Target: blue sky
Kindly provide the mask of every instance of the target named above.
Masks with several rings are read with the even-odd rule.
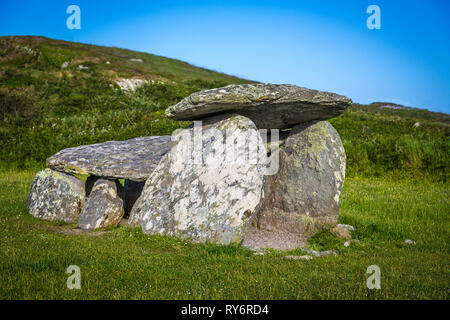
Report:
[[[156,1],[72,0],[46,1],[0,0],[0,35],[38,35],[78,42],[126,48],[183,60],[199,66],[258,81],[272,83],[289,83],[343,94],[360,103],[369,103],[375,101],[389,101],[430,110],[450,113],[450,1],[387,1],[371,0],[263,1],[230,0],[226,1]],[[81,8],[81,30],[70,30],[66,28],[67,8],[72,3]],[[367,7],[374,4],[381,8],[381,30],[370,30],[366,27]]]

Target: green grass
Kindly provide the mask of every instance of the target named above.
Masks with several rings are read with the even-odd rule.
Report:
[[[238,246],[221,246],[210,244],[192,244],[176,238],[143,234],[140,229],[116,228],[97,236],[67,235],[59,231],[74,226],[42,221],[29,216],[25,203],[34,172],[22,171],[7,171],[0,176],[1,191],[0,198],[0,299],[242,299],[449,299],[450,253],[447,244],[449,240],[449,185],[437,183],[360,179],[347,179],[343,189],[340,222],[354,225],[356,229],[353,236],[361,241],[347,248],[343,246],[343,241],[325,233],[316,236],[310,241],[314,249],[336,249],[339,255],[304,261],[285,260],[282,253],[274,251],[264,256],[253,256],[251,252]],[[81,269],[81,290],[66,289],[66,270],[69,265],[78,265]],[[367,267],[375,264],[381,268],[381,290],[366,289]],[[406,238],[414,239],[417,245],[407,245],[403,243]]]

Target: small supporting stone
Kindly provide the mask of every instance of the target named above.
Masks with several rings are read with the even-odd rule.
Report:
[[[99,178],[96,181],[83,208],[78,220],[77,227],[84,229],[94,229],[117,226],[121,220],[124,214],[123,202],[118,193],[118,181],[113,181]]]
[[[85,185],[86,195],[87,199],[89,197],[95,183],[100,179],[105,179],[105,178],[94,176],[89,176],[86,181]],[[124,188],[117,179],[112,180],[108,179],[109,181],[113,181],[116,185],[117,192],[119,197],[124,201],[125,197],[125,193]]]

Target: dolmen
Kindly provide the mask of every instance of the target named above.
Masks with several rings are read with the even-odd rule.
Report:
[[[135,138],[125,141],[113,141],[65,149],[48,158],[47,163],[48,168],[38,172],[32,184],[27,203],[31,214],[36,217],[48,220],[60,220],[70,223],[77,223],[77,226],[83,229],[95,229],[116,226],[131,209],[135,201],[139,197],[146,180],[151,174],[164,154],[168,152],[171,142],[170,136],[152,136]],[[86,183],[73,175],[88,175]],[[124,179],[124,187],[120,184],[119,179]]]
[[[120,142],[114,141],[62,150],[47,160],[48,169],[39,172],[33,182],[28,202],[31,214],[44,219],[72,222],[81,228],[94,229],[117,225],[126,214],[128,226],[140,227],[145,233],[171,235],[199,242],[211,242],[221,244],[239,243],[258,248],[293,249],[301,245],[303,240],[319,231],[336,228],[339,216],[340,194],[345,178],[346,156],[339,134],[327,120],[341,114],[353,102],[344,96],[291,85],[257,84],[241,84],[193,93],[175,105],[166,109],[166,117],[181,121],[194,121],[189,128],[176,130],[171,136],[138,138]],[[90,175],[85,184],[73,174]],[[117,179],[125,179],[124,189]]]

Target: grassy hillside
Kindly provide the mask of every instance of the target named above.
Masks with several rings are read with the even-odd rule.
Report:
[[[249,81],[193,66],[183,62],[154,55],[116,48],[102,47],[36,37],[0,37],[0,147],[0,168],[39,168],[44,166],[46,158],[63,148],[110,140],[122,140],[138,136],[170,134],[173,130],[188,125],[163,118],[164,109],[195,91],[222,86],[232,83],[244,83]],[[391,105],[399,109],[386,108],[384,103],[375,103],[368,106],[355,104],[342,115],[331,121],[341,135],[348,157],[348,177],[371,176],[416,177],[442,181],[448,181],[450,164],[450,115]],[[155,81],[140,88],[132,94],[120,90],[114,82],[121,78],[137,78]],[[142,59],[141,63],[129,59]],[[66,61],[69,66],[61,68]]]
[[[197,79],[209,81],[222,81],[228,83],[240,83],[248,81],[225,74],[193,66],[185,62],[160,56],[113,47],[105,47],[51,39],[43,37],[26,36],[0,37],[2,53],[2,66],[20,67],[21,71],[33,69],[42,73],[33,73],[32,77],[50,80],[55,76],[62,76],[61,69],[64,62],[69,62],[68,71],[75,71],[80,64],[91,68],[88,74],[99,76],[103,75],[108,78],[121,77],[129,78],[134,77],[145,79],[155,79],[179,81]],[[135,61],[131,59],[141,59],[142,61]],[[22,68],[24,61],[26,69]]]
[[[347,172],[348,177],[379,177],[428,179],[445,182],[449,181],[450,165],[450,118],[449,114],[436,113],[425,110],[415,109],[396,109],[382,108],[387,103],[374,103],[370,105],[361,105],[355,104],[340,116],[330,120],[341,136],[348,159]]]

